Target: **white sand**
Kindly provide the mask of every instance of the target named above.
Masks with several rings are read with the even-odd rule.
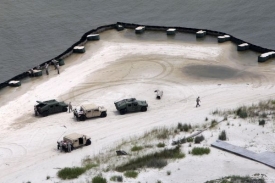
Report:
[[[207,44],[166,41],[146,41],[130,40],[122,37],[123,33],[103,34],[99,43],[86,43],[86,53],[74,55],[65,60],[66,65],[62,66],[60,76],[52,69],[49,76],[45,76],[41,79],[33,80],[22,84],[21,89],[11,89],[7,92],[2,92],[3,98],[27,88],[27,92],[23,92],[0,107],[1,124],[0,143],[0,182],[79,182],[84,181],[89,177],[88,173],[75,180],[61,181],[56,175],[58,168],[80,166],[81,160],[87,155],[94,155],[114,145],[121,139],[140,134],[155,127],[176,125],[178,122],[196,124],[201,124],[205,123],[204,119],[215,109],[228,109],[235,108],[241,105],[256,103],[261,100],[273,98],[275,94],[274,81],[274,64],[242,64],[231,50],[232,44],[228,43],[221,45],[211,43]],[[169,164],[162,170],[149,170],[140,173],[137,179],[126,179],[126,182],[150,182],[154,183],[158,180],[165,182],[201,182],[229,175],[252,175],[256,173],[264,173],[270,182],[275,181],[275,170],[264,165],[211,147],[211,154],[203,157],[194,157],[188,154],[188,149],[186,145],[185,150],[187,154],[186,158]],[[230,143],[244,147],[254,144],[249,149],[259,153],[265,149],[274,152],[275,148],[274,142],[267,142],[265,138],[275,138],[273,127],[263,129],[247,122],[240,122],[243,126],[234,128],[223,123],[220,128],[203,134],[208,138],[202,145],[208,146],[217,139],[218,134],[223,128],[228,129]],[[108,117],[92,119],[83,122],[76,122],[72,114],[66,113],[55,114],[47,117],[35,117],[33,107],[37,100],[48,100],[55,98],[67,102],[71,102],[74,106],[90,102],[107,107]],[[92,145],[79,149],[67,154],[57,151],[56,141],[60,140],[64,135],[74,132],[82,133],[92,137]],[[147,100],[149,106],[148,111],[144,113],[135,113],[123,115],[119,115],[115,108],[113,101],[130,97]],[[210,75],[203,73],[199,77],[192,69],[198,66],[208,68],[213,71]],[[156,100],[154,91],[157,89],[163,90],[164,94],[162,100]],[[195,108],[195,100],[197,96],[201,96],[202,104],[201,108]],[[91,49],[93,44],[97,45],[96,51]],[[172,171],[171,175],[167,176],[166,171]],[[250,62],[257,62],[257,56]],[[50,176],[52,178],[46,181],[46,176]],[[221,79],[215,78],[221,75]],[[263,134],[263,130],[269,132]],[[220,68],[225,71],[220,72]]]

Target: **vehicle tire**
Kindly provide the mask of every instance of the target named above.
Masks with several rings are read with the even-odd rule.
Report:
[[[126,113],[126,109],[121,109],[120,112],[121,115],[124,115]]]
[[[141,110],[143,112],[147,111],[147,107],[142,107]]]
[[[107,113],[106,112],[102,112],[100,116],[102,118],[106,117],[107,115]]]
[[[85,145],[87,145],[85,146],[91,145],[91,140],[89,139],[88,138]]]
[[[43,111],[42,114],[43,117],[45,117],[49,115],[49,111]]]
[[[85,121],[86,119],[87,118],[83,115],[79,117],[80,119],[80,121]]]
[[[67,107],[63,107],[62,111],[65,112],[69,111],[68,110],[68,108]]]

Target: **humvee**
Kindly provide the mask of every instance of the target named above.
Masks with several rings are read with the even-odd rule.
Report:
[[[59,102],[54,99],[53,100],[43,101],[44,102],[38,101],[37,102],[38,104],[34,106],[35,116],[36,114],[36,116],[40,114],[40,115],[45,116],[43,117],[50,115],[48,114],[52,114],[62,112],[66,112],[68,107],[68,105],[67,104],[63,102]]]
[[[116,107],[116,108],[122,115],[126,113],[127,112],[135,112],[140,111],[144,112],[148,110],[147,109],[148,105],[146,101],[137,100],[134,98],[128,98],[130,99],[125,99],[115,102],[114,103]]]
[[[72,133],[72,134],[67,135],[63,137],[63,140],[57,142],[57,149],[61,151],[69,152],[75,149],[80,147],[85,146],[91,145],[91,138],[85,135],[76,133]]]
[[[107,109],[102,106],[97,106],[93,104],[84,104],[86,105],[82,105],[78,108],[74,109],[74,116],[75,116],[77,120],[84,121],[88,118],[99,117],[106,117],[107,115]]]

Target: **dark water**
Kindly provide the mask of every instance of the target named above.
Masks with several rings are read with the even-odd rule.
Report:
[[[220,66],[204,65],[192,65],[184,67],[183,72],[189,75],[190,76],[197,78],[202,78],[215,79],[220,79],[222,80],[227,79],[236,78],[243,77],[241,76],[245,74],[239,70],[232,68],[224,66]]]
[[[79,40],[83,33],[102,25],[114,23],[118,21],[132,23],[153,25],[176,26],[199,28],[221,31],[228,33],[246,41],[252,43],[271,49],[275,49],[275,25],[274,23],[275,13],[274,9],[275,1],[269,0],[232,0],[228,1],[214,0],[204,0],[206,1],[192,0],[187,1],[181,0],[174,0],[170,1],[162,0],[155,1],[141,0],[116,0],[112,1],[108,0],[57,0],[53,1],[33,0],[2,0],[0,6],[0,82],[4,82],[12,77],[56,56],[64,51],[75,42]]]

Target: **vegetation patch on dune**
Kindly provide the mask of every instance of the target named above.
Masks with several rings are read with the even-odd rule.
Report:
[[[181,147],[178,145],[171,148],[165,148],[169,142],[170,139],[181,133],[189,132],[192,127],[188,124],[181,124],[174,127],[158,127],[146,132],[140,136],[136,136],[124,139],[112,148],[107,149],[93,157],[87,156],[82,159],[82,166],[80,167],[64,168],[58,171],[58,177],[61,179],[72,179],[76,178],[90,169],[94,167],[99,166],[96,171],[101,171],[105,172],[110,170],[119,171],[117,172],[135,171],[141,168],[162,168],[166,166],[170,160],[184,158],[185,154],[181,151]],[[127,156],[127,158],[121,158],[113,153],[118,151],[116,150],[121,150],[127,153],[123,157]],[[119,182],[123,180],[123,176],[115,176],[110,179],[111,181],[115,181]],[[204,138],[203,136],[198,136],[201,142]],[[194,137],[187,140],[190,141],[196,141]],[[130,147],[129,144],[134,144]],[[145,144],[142,146],[139,144]],[[134,152],[132,154],[128,152]]]
[[[115,175],[111,177],[110,180],[112,181],[119,182],[123,182],[123,176],[117,175]]]
[[[149,154],[133,159],[126,163],[122,165],[116,167],[116,171],[123,172],[123,171],[132,170],[136,170],[140,168],[148,167],[153,168],[161,168],[167,165],[167,159],[175,159],[184,158],[185,156],[185,154],[181,152],[180,147],[181,146],[176,146],[175,148],[171,149],[165,149],[159,152],[154,152],[156,153]]]
[[[247,176],[240,176],[232,175],[234,176],[229,176],[214,180],[207,181],[204,183],[265,183],[265,180],[262,178],[254,178]]]
[[[125,177],[132,178],[136,178],[138,176],[138,172],[134,171],[126,171],[124,174]]]
[[[209,154],[210,152],[210,148],[199,147],[195,147],[193,148],[191,153],[193,154],[191,155],[200,155]]]
[[[86,164],[82,167],[66,167],[60,170],[59,170],[57,174],[59,178],[64,180],[67,179],[72,179],[76,178],[87,171],[88,170],[92,168],[98,166],[95,164],[88,163]]]
[[[101,176],[97,176],[92,179],[92,183],[107,183],[107,180]]]
[[[67,179],[72,179],[76,178],[80,175],[84,173],[85,173],[86,169],[83,167],[75,167],[69,168],[71,167],[66,167],[58,171],[58,177],[64,180]]]
[[[264,119],[265,118],[271,117],[275,117],[275,100],[268,100],[266,101],[262,101],[257,104],[254,104],[250,106],[242,106],[237,108],[237,109],[226,110],[222,111],[220,110],[216,110],[211,114],[216,115],[220,115],[220,116],[224,115],[228,116],[229,115],[234,115],[244,119],[247,118],[251,118],[256,117]]]
[[[141,146],[133,146],[131,149],[131,151],[139,151],[143,149],[143,147]]]

